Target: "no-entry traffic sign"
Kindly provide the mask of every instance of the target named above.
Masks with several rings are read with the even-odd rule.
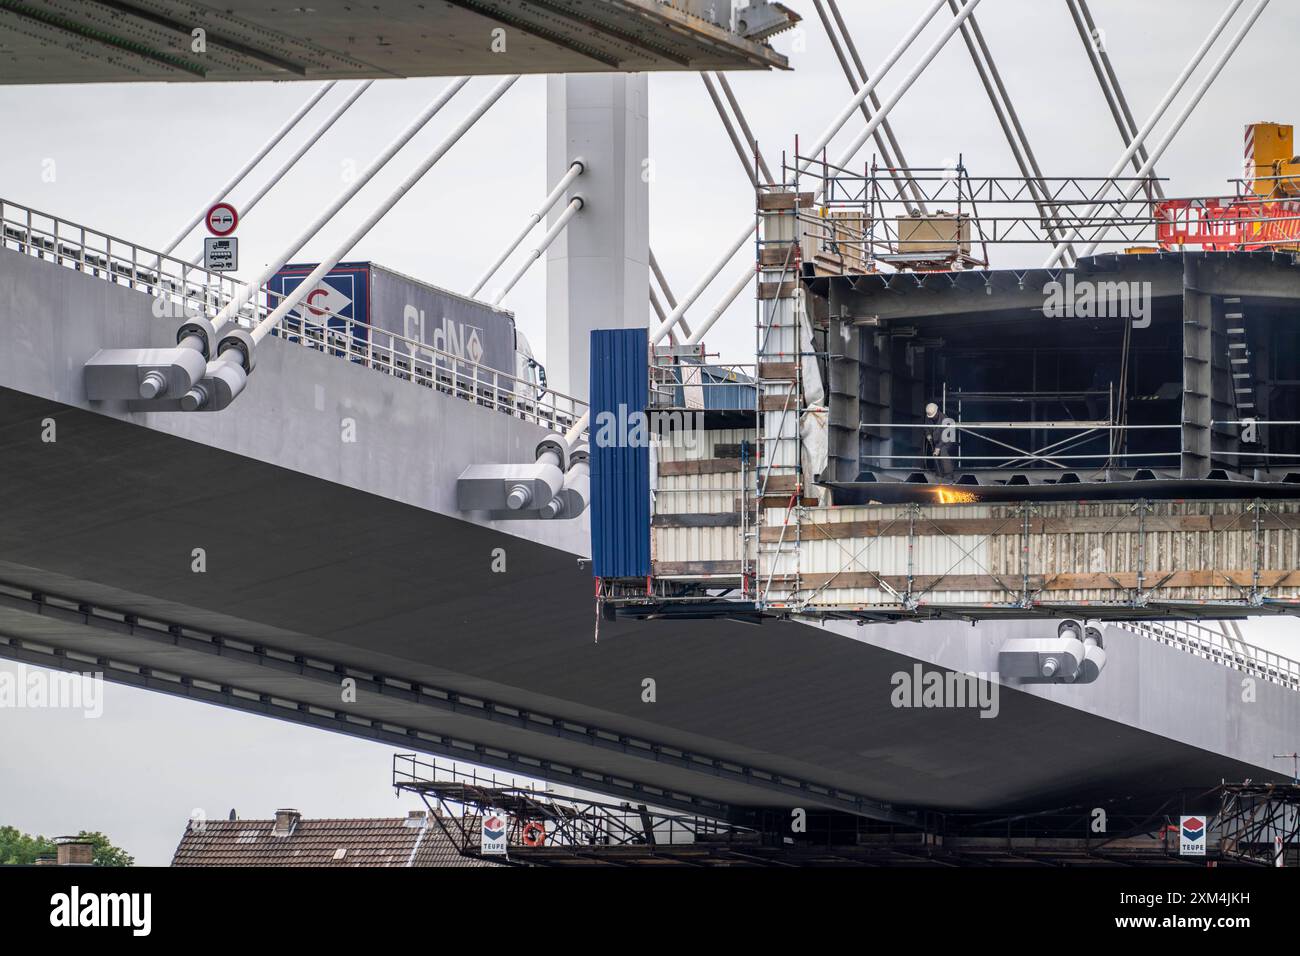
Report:
[[[206,227],[211,234],[218,237],[225,237],[230,235],[234,232],[238,222],[238,214],[233,206],[225,202],[220,202],[213,205],[208,211],[205,217]]]

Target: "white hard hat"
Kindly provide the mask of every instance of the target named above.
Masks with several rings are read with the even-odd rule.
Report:
[[[933,403],[928,403],[925,408],[926,416],[929,417],[933,417],[937,416],[939,410],[937,404]]]

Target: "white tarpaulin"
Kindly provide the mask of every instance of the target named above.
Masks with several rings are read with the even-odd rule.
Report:
[[[796,294],[795,306],[799,327],[799,346],[801,357],[801,368],[805,406],[816,406],[825,404],[825,392],[812,338],[812,331],[805,306],[806,300],[804,292],[801,288]]]
[[[825,489],[814,484],[814,476],[820,474],[826,469],[828,462],[828,410],[823,406],[817,405],[807,409],[802,417],[800,429],[801,433],[803,472],[803,484],[806,496],[822,499]]]

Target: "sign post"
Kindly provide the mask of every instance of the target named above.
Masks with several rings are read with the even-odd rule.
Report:
[[[211,272],[229,272],[238,270],[238,240],[232,235],[238,224],[239,218],[236,209],[228,203],[220,202],[213,205],[205,214],[205,224],[211,236],[204,239],[204,268]]]

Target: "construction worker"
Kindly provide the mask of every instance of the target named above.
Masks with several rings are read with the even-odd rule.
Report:
[[[955,465],[951,450],[955,440],[955,423],[951,418],[941,417],[938,405],[934,403],[928,403],[925,408],[926,420],[925,434],[928,454],[933,464],[933,470],[942,478],[950,477],[954,473]]]

